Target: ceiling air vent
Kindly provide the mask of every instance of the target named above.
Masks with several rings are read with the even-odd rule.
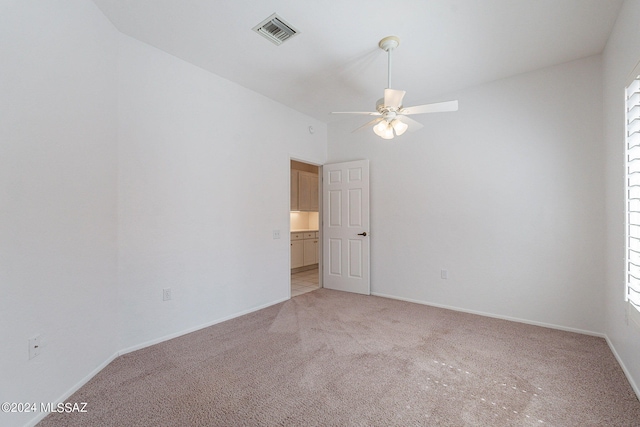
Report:
[[[294,28],[275,13],[253,28],[253,30],[260,34],[278,46],[300,32]]]

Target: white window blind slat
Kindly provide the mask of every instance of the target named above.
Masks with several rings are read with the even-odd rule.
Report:
[[[629,301],[637,308],[640,309],[640,288],[638,289],[634,289],[630,287],[628,290],[628,297]]]
[[[631,109],[631,110],[627,112],[627,125],[630,126],[636,124],[639,120],[640,122],[640,106],[636,106]],[[632,135],[634,133],[631,129],[627,128],[627,131],[628,135]]]
[[[629,233],[630,241],[629,243],[630,245],[634,243],[631,239],[635,239],[636,240],[640,239],[640,225],[638,224],[630,224],[629,227]]]
[[[640,120],[634,120],[627,124],[627,136],[630,137],[634,135],[637,135],[640,131]],[[637,108],[640,113],[640,107],[635,107],[633,108]],[[630,145],[629,143],[628,141],[628,145]]]
[[[640,201],[636,200],[632,200],[634,201],[629,201],[627,205],[628,206],[627,210],[630,211],[639,211],[640,209]]]
[[[630,252],[639,253],[640,255],[640,238],[638,237],[631,236],[629,237],[628,246],[628,251]]]
[[[640,76],[638,76],[627,86],[625,95],[626,117],[626,207],[627,228],[626,269],[626,300],[640,312]]]
[[[638,251],[630,250],[628,254],[628,262],[632,263],[636,265],[640,265],[640,251]]]
[[[640,173],[630,173],[627,178],[627,182],[629,187],[640,186]]]
[[[629,222],[635,224],[640,224],[640,213],[638,212],[629,211]]]
[[[628,196],[629,200],[634,200],[632,201],[639,200],[640,198],[640,187],[634,186],[629,186],[628,189]]]
[[[627,144],[629,149],[640,146],[640,134],[635,133],[627,137]]]
[[[634,159],[640,159],[640,146],[633,145],[629,145],[627,153],[628,159],[630,161]],[[637,163],[628,165],[628,167],[634,168],[636,169],[640,169],[640,162]]]

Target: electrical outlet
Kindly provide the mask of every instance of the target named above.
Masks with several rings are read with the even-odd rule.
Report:
[[[163,301],[167,301],[172,299],[171,290],[171,288],[164,288],[163,291]]]
[[[441,279],[448,279],[448,270],[442,269],[441,272]]]
[[[273,239],[280,239],[280,230],[273,230]]]
[[[28,340],[29,344],[29,360],[30,360],[39,355],[41,350],[40,341],[40,336],[38,335]]]

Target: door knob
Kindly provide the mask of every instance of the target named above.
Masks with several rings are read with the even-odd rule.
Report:
[[[358,233],[359,236],[365,236],[366,238],[367,234],[368,233],[364,232],[362,233]]]

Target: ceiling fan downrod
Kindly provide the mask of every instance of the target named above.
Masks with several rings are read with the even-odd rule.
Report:
[[[388,77],[387,88],[391,89],[391,77],[392,63],[391,56],[393,49],[399,46],[400,41],[398,37],[394,36],[389,36],[382,39],[379,43],[379,47],[388,53]]]

